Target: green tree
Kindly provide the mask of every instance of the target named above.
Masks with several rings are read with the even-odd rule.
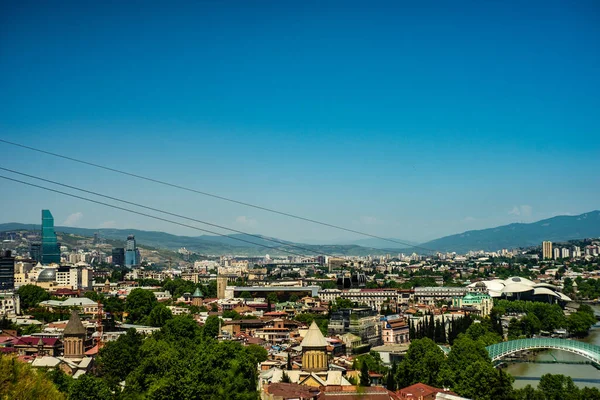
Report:
[[[248,291],[244,291],[240,294],[240,298],[245,299],[252,299],[252,295]]]
[[[493,400],[501,398],[500,395],[509,398],[512,394],[512,381],[510,377],[494,368],[484,344],[481,340],[474,340],[467,334],[461,334],[455,341],[448,356],[447,361],[439,375],[438,382],[445,387],[451,387],[453,391],[464,397],[486,400]]]
[[[218,336],[220,333],[219,329],[220,325],[219,317],[212,315],[214,316],[209,316],[206,321],[203,328],[203,336],[210,338],[214,338]]]
[[[173,318],[172,312],[163,304],[158,303],[152,310],[149,315],[148,320],[150,326],[158,327],[162,327],[169,320]]]
[[[261,346],[255,344],[251,344],[246,347],[247,351],[255,358],[257,363],[260,363],[267,360],[268,356],[268,353],[266,349]]]
[[[38,286],[34,285],[23,285],[17,291],[18,296],[19,294],[22,309],[26,309],[36,307],[40,302],[45,301],[50,299],[50,295],[42,288]]]
[[[337,311],[341,309],[351,308],[354,307],[354,303],[351,300],[338,297],[335,301],[331,308],[331,311]]]
[[[279,300],[277,294],[274,292],[270,292],[272,293],[268,293],[267,298],[267,299],[271,304],[275,304],[279,302]]]
[[[371,385],[371,380],[369,374],[369,370],[366,362],[363,362],[361,366],[360,373],[360,380],[359,382],[360,386],[367,387]]]
[[[70,387],[69,394],[69,400],[87,400],[91,399],[100,400],[112,400],[113,395],[107,383],[101,379],[88,374],[86,374],[73,381]]]
[[[386,376],[386,389],[395,392],[397,388],[395,376],[397,371],[397,365],[395,361],[392,365],[392,367],[389,371]]]
[[[515,400],[546,400],[545,396],[541,391],[537,390],[530,385],[528,385],[523,388],[515,390],[514,397]]]
[[[166,340],[171,343],[178,343],[183,347],[189,343],[195,343],[202,335],[203,331],[196,322],[190,315],[181,315],[168,320],[158,333],[154,334],[157,338]],[[218,322],[218,317],[214,316],[211,316],[207,318],[212,321],[216,317]],[[218,330],[218,324],[217,326],[217,332]]]
[[[20,361],[15,357],[9,356],[0,356],[0,399],[7,400],[28,400],[32,399],[41,400],[63,400],[65,397],[54,385],[50,379],[41,371],[37,371],[28,364]]]
[[[114,385],[121,381],[136,367],[139,360],[139,351],[142,344],[143,337],[133,329],[129,329],[125,334],[120,336],[116,341],[107,342],[100,350],[97,361],[98,367],[98,374],[106,380],[109,384]]]
[[[424,338],[412,341],[407,352],[405,357],[398,366],[398,371],[396,375],[396,380],[400,388],[406,387],[419,382],[435,386],[438,382],[438,374],[446,362],[443,351],[430,339]]]
[[[51,368],[46,371],[47,378],[51,380],[61,393],[69,394],[68,393],[71,385],[73,381],[72,377],[64,373],[61,369],[57,368]]]
[[[542,376],[538,385],[538,389],[545,395],[546,400],[562,400],[575,399],[579,398],[578,388],[574,384],[571,378],[567,376],[559,374],[546,374]]]
[[[134,323],[139,323],[149,315],[158,302],[152,292],[141,288],[137,288],[132,290],[126,299],[125,310],[128,314],[128,320]]]
[[[291,381],[289,377],[285,371],[284,370],[282,375],[281,382],[282,383],[291,383]]]
[[[586,312],[578,311],[569,315],[567,321],[567,325],[570,333],[576,336],[582,337],[587,335],[591,326],[595,324],[596,320],[594,316]]]

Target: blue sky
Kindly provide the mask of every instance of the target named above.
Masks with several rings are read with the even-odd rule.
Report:
[[[45,4],[22,2],[0,5],[0,137],[25,144],[378,235],[420,241],[454,233],[520,221],[528,222],[560,214],[576,214],[600,208],[600,95],[600,7],[597,2],[407,2],[262,2],[233,3],[121,2]],[[3,166],[240,229],[292,240],[332,242],[357,236],[133,179],[0,144]],[[51,208],[57,222],[78,226],[150,229],[190,235],[201,233],[2,181],[0,191],[8,194],[0,208],[0,222],[39,222],[41,208]]]

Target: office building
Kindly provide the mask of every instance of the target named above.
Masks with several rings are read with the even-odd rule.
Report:
[[[113,248],[112,251],[112,264],[116,266],[124,266],[125,264],[125,249],[123,248]]]
[[[11,251],[6,251],[4,255],[0,256],[0,291],[10,291],[14,290],[14,281],[15,263],[15,259],[11,255]]]
[[[31,243],[30,245],[29,252],[30,258],[36,261],[37,262],[41,262],[42,258],[42,247],[41,243],[37,242],[38,243]]]
[[[552,259],[553,256],[552,243],[551,241],[543,241],[542,247],[543,249],[543,259]]]
[[[129,235],[127,238],[125,250],[125,266],[130,268],[139,265],[139,253],[137,249],[134,235]]]
[[[41,260],[42,264],[60,263],[61,259],[60,254],[60,249],[54,229],[54,218],[49,210],[42,210],[42,249]]]

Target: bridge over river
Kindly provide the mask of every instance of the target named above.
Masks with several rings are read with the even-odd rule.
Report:
[[[515,353],[526,350],[541,349],[550,349],[566,351],[580,356],[585,358],[596,364],[600,364],[600,346],[593,344],[572,340],[549,338],[534,338],[532,339],[521,339],[498,343],[486,347],[492,361],[497,363]]]

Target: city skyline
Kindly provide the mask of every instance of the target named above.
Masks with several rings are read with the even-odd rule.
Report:
[[[92,10],[76,3],[56,8],[5,6],[0,38],[5,61],[0,65],[0,124],[0,138],[232,198],[385,237],[420,242],[460,232],[600,209],[598,177],[585,174],[597,166],[600,100],[595,95],[600,85],[594,66],[599,62],[597,11],[593,3],[568,4],[532,2],[514,9],[511,5],[472,5],[468,14],[454,8],[392,5],[389,10],[278,5],[240,9],[210,5],[193,6],[185,15],[165,11],[153,4],[140,11],[131,6]],[[21,171],[254,233],[302,242],[352,240],[360,237],[207,198],[180,192],[1,144],[4,163]],[[158,230],[181,235],[196,235],[194,231],[65,198],[0,180],[0,188],[16,198],[0,210],[0,221],[36,222],[38,209],[52,208],[58,225]]]

